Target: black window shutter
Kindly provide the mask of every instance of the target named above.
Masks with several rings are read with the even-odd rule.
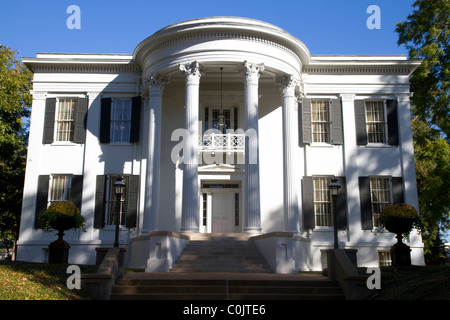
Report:
[[[77,111],[75,121],[74,143],[80,144],[84,144],[85,143],[86,133],[86,123],[87,119],[88,103],[88,98],[79,98],[77,102]]]
[[[302,178],[302,209],[303,217],[304,229],[314,229],[315,227],[314,205],[313,186],[313,179],[310,175]]]
[[[137,217],[138,199],[139,191],[139,184],[140,180],[138,175],[133,175],[129,177],[128,182],[129,186],[128,187],[128,203],[126,221],[126,227],[129,228],[134,228],[136,227]]]
[[[393,203],[403,203],[404,201],[403,182],[403,178],[401,177],[392,177],[392,189],[393,199]]]
[[[342,105],[340,99],[332,99],[331,102],[332,125],[332,144],[337,145],[342,145],[343,143],[343,130],[342,109]]]
[[[336,200],[336,205],[337,221],[336,223],[337,229],[342,230],[346,230],[347,228],[347,197],[346,178],[344,177],[336,177],[338,180],[338,182],[341,186],[338,196]]]
[[[131,122],[130,141],[128,142],[134,143],[139,142],[140,132],[141,109],[141,104],[142,98],[139,96],[132,98],[132,105]]]
[[[100,129],[100,143],[109,143],[110,141],[110,131],[111,111],[112,99],[110,98],[102,98],[101,101],[101,108]]]
[[[311,126],[312,128],[311,119],[311,100],[309,99],[303,98],[301,104],[301,108],[299,111],[299,127],[300,125],[299,131],[301,135],[300,140],[299,140],[301,145],[307,144],[311,144],[312,142],[312,137]]]
[[[39,217],[46,211],[48,204],[48,198],[49,182],[50,176],[48,175],[40,175],[38,178],[38,184],[36,201],[35,222],[35,227],[36,229],[40,229]]]
[[[43,137],[43,144],[49,144],[53,143],[54,131],[55,116],[56,102],[56,98],[48,98],[46,99],[45,110],[44,124]]]
[[[370,189],[370,177],[359,177],[360,204],[361,212],[361,222],[363,230],[373,230],[372,207]]]
[[[70,201],[73,202],[80,211],[81,212],[82,195],[83,185],[83,175],[73,175],[72,178],[71,184]]]
[[[356,100],[354,102],[355,110],[355,114],[356,136],[356,140],[357,145],[366,145],[368,141],[367,136],[366,126],[365,113],[365,104],[364,100]]]
[[[386,100],[387,119],[388,131],[388,144],[391,145],[399,145],[398,121],[397,104],[398,106],[397,100]]]
[[[94,219],[94,228],[99,229],[105,227],[105,219],[106,189],[107,177],[104,175],[97,175],[96,180],[95,206]]]

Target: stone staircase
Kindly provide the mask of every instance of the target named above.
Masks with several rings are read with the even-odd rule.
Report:
[[[321,279],[315,280],[305,279],[301,277],[282,277],[286,275],[267,274],[267,278],[258,277],[252,280],[251,274],[245,274],[243,278],[234,277],[230,274],[204,274],[196,273],[197,278],[193,278],[191,274],[185,274],[179,273],[180,278],[167,278],[163,276],[147,278],[145,274],[134,278],[128,276],[117,281],[112,290],[111,300],[344,300],[344,295],[337,282]]]
[[[261,254],[252,241],[248,241],[249,235],[241,234],[200,234],[191,236],[191,240],[175,263],[174,263],[170,272],[186,273],[199,272],[224,272],[247,273],[271,273],[272,271]]]
[[[165,273],[135,273],[127,274],[124,279],[118,279],[112,289],[111,300],[281,300],[327,300],[344,299],[343,292],[336,282],[320,275],[278,274],[273,273],[252,241],[248,241],[249,236],[241,234],[198,234],[191,237],[191,241],[185,249],[170,271]]]

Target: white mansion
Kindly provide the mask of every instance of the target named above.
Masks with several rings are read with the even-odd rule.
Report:
[[[118,176],[123,176],[127,187],[121,203],[120,247],[126,247],[127,266],[156,271],[167,271],[189,241],[187,235],[194,233],[253,233],[259,249],[276,272],[294,272],[300,270],[321,270],[325,250],[333,247],[333,227],[337,225],[339,248],[356,249],[359,266],[378,266],[389,262],[389,249],[396,241],[393,233],[376,232],[375,220],[381,209],[389,203],[406,202],[418,208],[410,112],[409,76],[421,62],[407,60],[405,56],[312,56],[305,44],[282,29],[267,23],[251,19],[230,17],[212,17],[177,23],[162,29],[138,44],[133,54],[78,54],[38,53],[35,58],[23,58],[24,63],[34,72],[32,112],[21,225],[17,260],[46,261],[49,243],[56,239],[55,232],[42,232],[37,219],[53,201],[70,200],[78,206],[86,220],[86,231],[67,230],[64,239],[71,244],[69,264],[95,264],[96,247],[112,247],[115,234],[115,195],[113,186]],[[420,235],[413,231],[405,242],[411,247],[412,264],[424,265],[423,246]],[[335,206],[337,219],[333,219],[333,205],[328,186],[335,176],[341,187]]]

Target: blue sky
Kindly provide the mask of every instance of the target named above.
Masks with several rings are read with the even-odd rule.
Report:
[[[405,47],[397,47],[397,35],[394,30],[395,24],[405,19],[412,11],[413,0],[257,0],[195,0],[191,1],[169,0],[41,0],[37,1],[25,0],[0,0],[0,43],[16,50],[24,57],[34,57],[37,52],[122,53],[132,53],[137,45],[143,40],[165,26],[184,20],[213,16],[236,16],[256,19],[271,23],[284,29],[304,42],[312,54],[407,54]],[[78,5],[81,11],[81,29],[68,29],[66,23],[71,14],[66,12],[69,5]],[[366,12],[369,5],[377,5],[381,11],[381,28],[371,30],[365,25],[371,14]]]

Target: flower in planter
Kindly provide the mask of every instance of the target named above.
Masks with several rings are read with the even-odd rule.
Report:
[[[417,224],[418,220],[417,210],[412,206],[406,203],[397,203],[388,206],[383,209],[378,219],[379,227],[380,229],[385,228],[389,231],[395,233],[400,234],[398,233],[408,234],[415,225]]]
[[[48,207],[46,211],[39,219],[41,227],[45,231],[50,231],[54,229],[59,217],[73,217],[73,222],[71,228],[77,229],[81,228],[85,232],[85,218],[81,215],[79,210],[72,202],[66,201],[59,201],[53,203]]]

